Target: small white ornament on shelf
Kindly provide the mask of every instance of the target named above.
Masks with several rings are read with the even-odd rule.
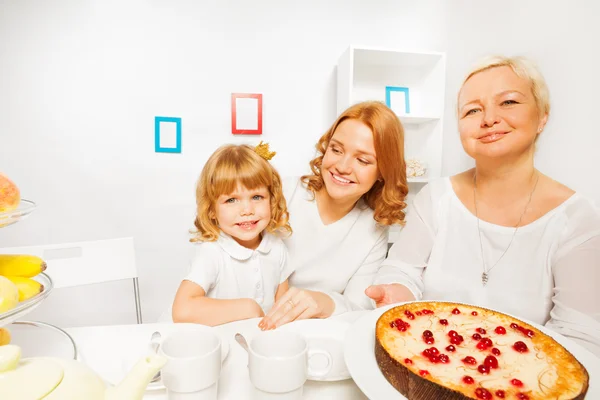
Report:
[[[426,168],[424,164],[421,160],[415,159],[407,159],[406,162],[407,173],[407,177],[410,178],[424,176],[426,172]]]

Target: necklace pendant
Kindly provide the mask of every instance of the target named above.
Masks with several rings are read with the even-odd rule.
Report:
[[[481,277],[483,286],[485,286],[487,284],[488,280],[488,274],[485,272],[483,272]]]

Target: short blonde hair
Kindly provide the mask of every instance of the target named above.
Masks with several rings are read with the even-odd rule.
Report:
[[[221,232],[216,219],[215,205],[220,195],[233,193],[240,185],[249,190],[266,187],[270,195],[271,219],[265,230],[269,232],[292,232],[289,222],[289,216],[285,199],[283,195],[281,180],[280,176],[273,166],[248,145],[224,145],[216,150],[207,161],[197,182],[196,191],[197,214],[194,224],[197,230],[192,232],[195,236],[189,241],[193,242],[217,240]]]
[[[531,90],[535,100],[538,111],[540,115],[549,115],[550,111],[550,97],[548,88],[545,79],[536,64],[531,60],[522,56],[512,57],[498,55],[486,57],[478,61],[467,74],[461,85],[457,98],[460,97],[460,93],[465,83],[474,75],[489,69],[505,66],[510,67],[520,78],[528,80],[531,85]],[[459,107],[457,100],[457,108]]]
[[[324,182],[320,171],[324,155],[331,139],[339,125],[346,119],[352,119],[362,122],[372,131],[378,169],[382,177],[382,181],[376,181],[372,188],[363,195],[363,200],[374,212],[374,219],[381,225],[403,224],[405,219],[406,197],[408,193],[406,166],[404,155],[404,130],[400,121],[394,112],[383,103],[374,101],[368,101],[352,105],[342,113],[316,144],[317,157],[310,162],[312,175],[302,176],[302,180],[314,194],[324,187]]]

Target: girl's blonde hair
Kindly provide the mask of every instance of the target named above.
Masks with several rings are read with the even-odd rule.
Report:
[[[292,232],[289,222],[289,216],[285,199],[283,195],[281,179],[278,173],[271,164],[259,155],[252,147],[245,145],[224,145],[215,151],[207,161],[198,180],[196,190],[197,215],[194,223],[196,230],[191,232],[195,235],[190,241],[192,242],[217,240],[221,232],[216,219],[215,204],[220,195],[233,193],[240,185],[249,190],[265,187],[270,192],[271,219],[266,229],[269,233],[282,232],[288,234]]]
[[[458,101],[462,88],[469,78],[476,74],[492,68],[507,66],[511,68],[517,76],[530,82],[532,94],[535,100],[536,106],[540,115],[545,115],[550,113],[550,99],[549,90],[545,79],[537,66],[533,61],[521,56],[514,57],[510,57],[498,55],[483,58],[476,63],[467,74],[463,81],[457,96]],[[459,107],[457,100],[457,109]]]
[[[365,202],[374,212],[374,218],[380,225],[404,224],[406,203],[405,199],[408,193],[408,189],[404,153],[404,128],[395,113],[381,102],[370,101],[356,104],[350,107],[341,114],[325,134],[321,137],[316,145],[318,156],[309,163],[313,174],[300,178],[314,194],[325,186],[320,170],[323,158],[330,141],[339,125],[347,119],[353,119],[361,122],[372,130],[378,169],[382,179],[375,182],[372,188],[362,197]]]

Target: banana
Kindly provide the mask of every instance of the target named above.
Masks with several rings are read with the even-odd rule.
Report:
[[[46,263],[39,257],[31,255],[8,255],[0,254],[0,275],[7,276],[14,276],[30,278],[42,272],[46,269]]]
[[[5,345],[10,344],[11,339],[11,335],[9,330],[5,328],[0,328],[0,346],[4,346]],[[2,369],[0,366],[0,370]],[[0,363],[1,365],[1,361]]]
[[[44,288],[42,284],[32,279],[23,277],[15,276],[4,276],[8,279],[14,283],[17,287],[19,295],[19,302],[25,301],[34,296],[42,292]]]
[[[0,276],[0,313],[3,313],[15,307],[18,303],[19,294],[16,285],[11,281],[3,276]]]

